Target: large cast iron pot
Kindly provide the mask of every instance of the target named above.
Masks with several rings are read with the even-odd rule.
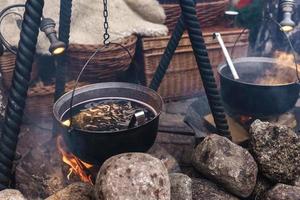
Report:
[[[142,102],[148,105],[154,109],[156,113],[153,119],[140,126],[126,130],[114,132],[99,132],[82,130],[68,127],[62,123],[62,119],[69,111],[72,92],[67,93],[57,100],[57,101],[54,105],[54,117],[59,124],[60,130],[63,136],[64,140],[71,152],[82,160],[89,163],[96,164],[100,164],[108,158],[114,155],[125,152],[146,152],[153,144],[157,134],[159,119],[163,103],[161,97],[154,91],[146,87],[134,84],[124,83],[111,82],[107,83],[100,83],[86,86],[76,89],[73,100],[73,107],[84,102],[94,99],[106,97],[127,98]]]
[[[258,117],[267,117],[284,113],[293,108],[299,96],[299,83],[296,81],[284,84],[270,85],[261,85],[250,82],[260,77],[266,69],[270,69],[276,65],[275,59],[258,57],[248,57],[246,58],[240,58],[233,61],[235,67],[240,77],[240,80],[234,80],[227,64],[223,64],[218,67],[218,72],[220,76],[221,88],[221,95],[225,108],[230,114],[234,114]],[[295,69],[287,68],[287,70],[294,70],[292,75],[296,76]]]

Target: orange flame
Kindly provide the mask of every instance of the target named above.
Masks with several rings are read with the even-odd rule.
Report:
[[[242,115],[239,117],[239,121],[243,124],[245,124],[251,120],[252,120],[252,117]]]
[[[93,165],[86,163],[82,161],[74,155],[66,150],[64,149],[66,149],[62,136],[58,136],[57,139],[57,147],[60,152],[62,156],[62,161],[68,165],[70,166],[68,176],[67,174],[68,181],[73,173],[79,176],[81,180],[82,181],[88,183],[93,184],[91,172],[90,174],[89,169],[93,167]]]

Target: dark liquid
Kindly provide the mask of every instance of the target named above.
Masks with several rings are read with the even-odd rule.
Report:
[[[144,104],[131,100],[117,98],[119,99],[104,99],[93,101],[86,102],[73,107],[72,112],[72,127],[84,130],[93,131],[109,132],[125,130],[128,129],[129,124],[133,115],[138,111],[144,111],[145,115],[144,124],[154,118],[156,114],[154,110],[148,106]],[[134,127],[138,126],[136,122],[133,126]],[[63,117],[64,121],[69,118]]]

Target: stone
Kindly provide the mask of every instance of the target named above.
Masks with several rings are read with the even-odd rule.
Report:
[[[169,132],[168,133],[164,132],[158,132],[158,134],[155,142],[157,143],[176,159],[180,166],[192,165],[191,164],[191,160],[193,150],[194,152],[195,142],[195,137],[193,136],[183,135],[173,134]]]
[[[253,193],[251,195],[251,199],[260,200],[265,200],[265,196],[266,192],[274,186],[274,184],[270,182],[267,178],[264,177],[259,174],[257,178],[257,182],[254,189]]]
[[[182,173],[183,173],[192,178],[199,178],[203,176],[192,166],[183,166],[181,167]]]
[[[299,187],[300,187],[300,177],[295,180],[293,185]]]
[[[0,192],[0,199],[3,200],[26,200],[24,196],[22,195],[20,191],[12,189],[6,189],[1,191]]]
[[[193,166],[202,174],[210,178],[215,181],[221,185],[230,192],[240,197],[248,197],[252,192],[255,187],[258,169],[255,160],[247,150],[235,144],[228,139],[224,137],[215,134],[211,134],[204,139],[196,148],[193,154],[192,159]]]
[[[299,200],[300,198],[300,187],[298,187],[282,184],[277,184],[275,187],[267,192],[265,200]]]
[[[171,199],[174,200],[192,200],[192,179],[186,175],[185,174],[177,173],[174,173],[170,174],[171,192]]]
[[[202,178],[192,179],[192,186],[193,200],[238,200],[238,198],[224,191],[224,190],[208,180]]]
[[[300,173],[300,139],[294,131],[286,126],[274,124],[267,122],[263,122],[259,120],[255,120],[252,124],[250,128],[251,139],[250,143],[250,147],[257,162],[261,173],[272,181],[281,183],[292,184],[299,175]]]
[[[45,199],[46,200],[94,200],[94,190],[92,185],[90,184],[85,183],[81,182],[77,182],[70,185],[56,193]]]
[[[170,200],[170,183],[167,169],[163,163],[158,159],[148,154],[142,153],[124,153],[112,157],[105,161],[101,167],[96,179],[95,190],[96,198],[99,200],[140,200],[144,199],[151,200]]]
[[[169,173],[180,172],[180,167],[176,159],[170,154],[162,147],[158,144],[156,143],[150,148],[151,149],[147,152],[151,155],[159,159],[163,162]]]

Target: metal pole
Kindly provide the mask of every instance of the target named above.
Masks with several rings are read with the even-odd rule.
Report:
[[[72,11],[72,0],[61,0],[60,5],[60,9],[59,30],[59,40],[65,43],[66,44],[66,48],[68,48],[69,43],[70,31],[70,27]],[[66,61],[65,54],[64,54],[56,58],[56,76],[55,89],[55,93],[54,97],[55,101],[65,92],[66,72],[66,67],[65,65]]]
[[[158,66],[156,71],[150,84],[150,88],[156,91],[157,91],[169,66],[171,60],[173,56],[181,38],[185,29],[185,26],[183,20],[183,16],[181,16],[178,21],[173,32],[171,37],[166,48]]]
[[[66,45],[66,49],[67,51],[69,45],[70,29],[71,20],[72,12],[72,0],[61,0],[60,4],[60,8],[59,29],[59,40],[65,43]],[[55,101],[64,94],[65,90],[66,78],[66,57],[65,52],[64,54],[56,57],[55,60],[55,88],[54,101]],[[52,129],[53,136],[57,136],[58,126],[54,119]]]

